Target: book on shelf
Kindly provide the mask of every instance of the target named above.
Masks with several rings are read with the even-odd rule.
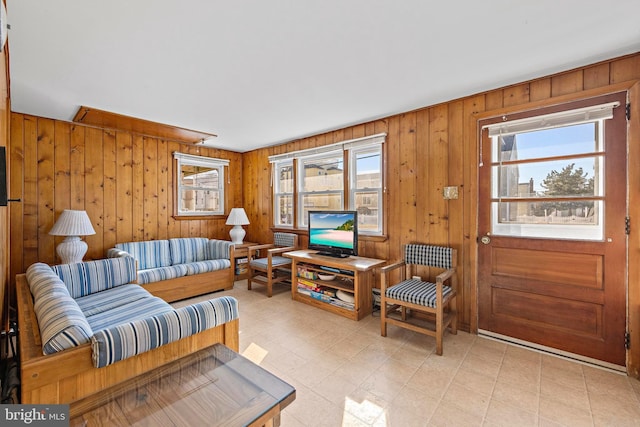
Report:
[[[311,281],[306,279],[298,278],[298,283],[301,284],[302,284],[310,288],[315,288],[317,287],[315,282]]]
[[[355,309],[355,304],[349,302],[343,301],[335,297],[325,293],[314,291],[302,285],[298,285],[298,292],[311,297],[312,298],[331,304],[335,306],[351,310]]]
[[[336,297],[336,291],[335,289],[324,286],[315,286],[304,283],[299,282],[298,280],[298,288],[320,293],[331,296],[332,297]]]

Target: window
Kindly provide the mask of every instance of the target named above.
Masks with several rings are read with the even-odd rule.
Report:
[[[367,146],[353,149],[349,151],[349,158],[351,175],[349,181],[350,188],[349,209],[358,211],[358,228],[360,232],[377,234],[382,232],[382,212],[380,208],[382,204],[382,148],[380,144],[372,146]]]
[[[274,226],[279,227],[294,227],[305,228],[309,210],[340,210],[345,209],[358,211],[359,233],[366,234],[381,235],[383,230],[382,206],[383,202],[382,147],[386,134],[380,134],[369,137],[361,138],[311,149],[271,156],[270,161],[273,165],[274,183],[273,187],[274,205]]]
[[[298,160],[299,191],[298,224],[302,227],[307,226],[308,210],[340,210],[344,208],[344,163],[342,150],[316,156],[304,157]]]
[[[602,240],[604,231],[604,159],[605,155],[604,130],[606,120],[611,118],[613,109],[618,103],[606,104],[486,126],[491,141],[492,195],[492,233],[497,235],[587,240]]]
[[[293,160],[286,160],[274,165],[276,179],[274,187],[274,221],[276,226],[293,227],[294,210],[293,207],[294,183],[293,166]]]
[[[177,161],[177,215],[181,216],[224,215],[224,167],[228,165],[228,160],[217,159],[174,152],[174,157]]]

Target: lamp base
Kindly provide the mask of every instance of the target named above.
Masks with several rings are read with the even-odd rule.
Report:
[[[242,227],[241,225],[234,225],[230,232],[229,232],[232,243],[237,244],[242,244],[244,238],[246,234],[246,232]]]
[[[65,264],[77,263],[81,262],[88,249],[88,245],[78,236],[68,236],[57,246],[56,251],[62,263]]]

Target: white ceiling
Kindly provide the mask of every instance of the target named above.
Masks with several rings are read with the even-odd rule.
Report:
[[[7,0],[9,34],[12,111],[70,121],[81,105],[218,135],[206,145],[242,152],[356,124],[600,61],[640,50],[640,0],[483,0],[432,1],[424,0],[108,0]]]

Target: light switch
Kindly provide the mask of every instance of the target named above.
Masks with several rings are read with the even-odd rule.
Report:
[[[451,186],[447,187],[444,187],[443,191],[443,195],[444,199],[458,199],[458,187],[456,186]]]

